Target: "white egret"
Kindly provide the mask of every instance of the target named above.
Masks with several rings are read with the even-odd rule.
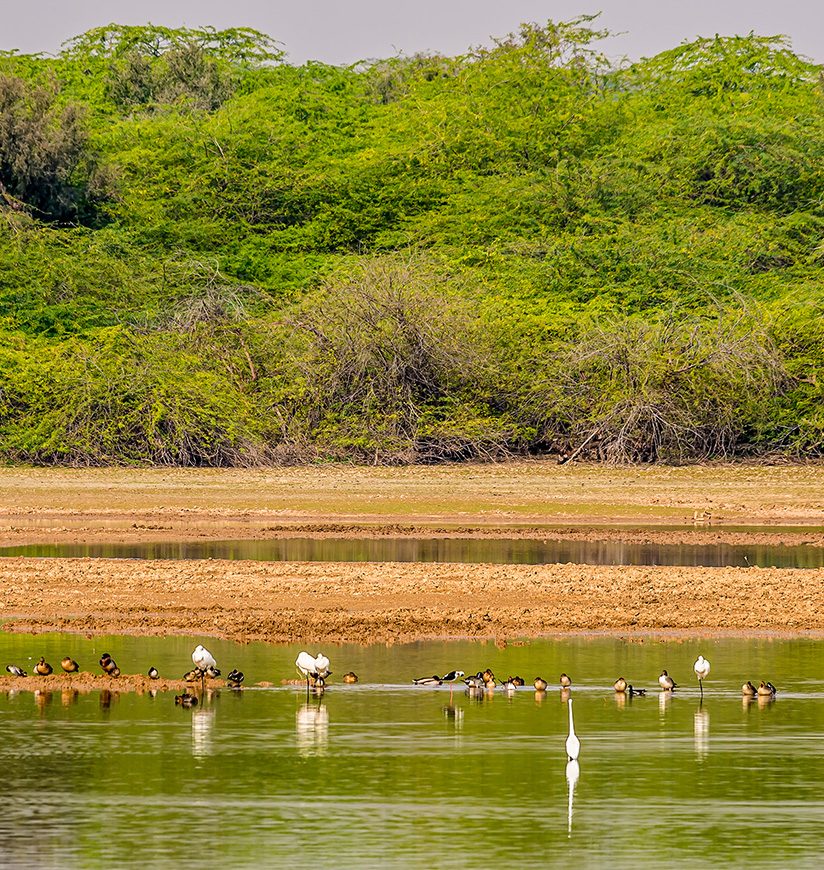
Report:
[[[700,654],[694,664],[694,670],[698,679],[701,697],[703,698],[703,680],[706,678],[710,671],[710,663]]]
[[[566,740],[566,750],[569,761],[577,761],[580,750],[580,741],[575,733],[574,728],[572,704],[571,697],[567,702],[569,709],[569,734]]]
[[[677,687],[677,685],[673,679],[669,676],[667,671],[664,669],[659,677],[659,683],[662,689],[666,691],[671,691]]]

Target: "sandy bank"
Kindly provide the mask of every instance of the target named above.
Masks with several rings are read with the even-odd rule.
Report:
[[[155,561],[2,559],[0,563],[0,618],[7,619],[6,630],[34,631],[65,630],[89,634],[124,633],[138,635],[205,634],[247,641],[401,642],[426,638],[457,637],[502,639],[572,631],[656,631],[661,630],[761,632],[824,631],[824,569],[693,568],[419,564],[267,563],[232,561]]]

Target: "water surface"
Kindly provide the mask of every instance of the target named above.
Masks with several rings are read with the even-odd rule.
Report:
[[[32,664],[41,653],[54,661],[69,653],[87,668],[108,650],[126,672],[145,671],[151,663],[175,677],[187,669],[193,645],[203,639],[224,668],[241,667],[250,682],[270,680],[276,687],[219,692],[192,711],[175,707],[171,694],[0,694],[0,762],[3,767],[0,861],[3,865],[108,867],[117,864],[224,866],[416,867],[708,865],[725,862],[818,867],[824,813],[824,693],[822,689],[824,642],[808,640],[727,640],[629,643],[616,639],[543,640],[502,649],[478,642],[424,643],[383,647],[325,647],[337,676],[352,668],[363,680],[353,687],[334,683],[320,699],[278,682],[292,675],[295,646],[240,645],[203,638],[85,638],[72,635],[0,635],[0,660]],[[579,768],[568,768],[564,750],[568,709],[556,688],[540,698],[530,689],[471,698],[461,690],[413,688],[411,677],[457,668],[472,671],[489,666],[502,677],[514,673],[555,681],[562,669],[572,675],[575,721],[582,745]],[[746,679],[773,679],[780,691],[774,703],[742,702],[739,685]],[[690,678],[692,662],[700,650],[713,664],[703,704]],[[609,686],[619,674],[650,691],[646,698],[617,699]],[[653,689],[662,666],[685,686],[671,697]]]
[[[575,541],[554,539],[428,538],[284,538],[261,540],[62,544],[38,544],[0,548],[0,557],[124,558],[141,559],[243,559],[265,561],[412,562],[488,563],[499,564],[543,564],[566,563],[602,565],[655,565],[674,566],[815,568],[824,567],[824,547],[801,545],[658,544],[615,541]]]

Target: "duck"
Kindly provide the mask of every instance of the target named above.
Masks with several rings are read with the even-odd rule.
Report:
[[[149,668],[147,673],[150,679],[155,680],[159,679],[159,673],[156,667],[153,666]]]
[[[115,662],[109,653],[104,652],[99,661],[100,666],[104,672],[113,677],[119,676],[120,671]]]
[[[674,680],[669,676],[667,671],[664,669],[659,677],[659,684],[664,691],[673,691],[677,686]]]
[[[175,696],[175,704],[185,707],[193,707],[198,704],[198,700],[196,696],[188,693],[189,692],[184,692],[183,694]]]
[[[742,696],[753,697],[757,694],[757,689],[750,680],[749,680],[742,685]]]
[[[217,667],[213,666],[208,666],[204,672],[206,676],[212,679],[216,679],[217,677],[221,676],[221,671]]]
[[[227,683],[230,688],[239,688],[245,679],[245,675],[237,669],[233,669],[227,676]]]
[[[513,691],[517,688],[517,684],[516,684],[511,676],[507,680],[502,683],[502,688],[507,691]]]
[[[470,690],[482,690],[484,687],[484,681],[481,673],[479,671],[477,674],[468,676],[463,681]]]
[[[323,676],[319,676],[314,679],[313,688],[316,693],[320,694],[324,692],[326,687],[326,680]]]
[[[627,691],[630,697],[637,696],[646,696],[646,690],[642,688],[636,689],[630,683],[627,688]]]
[[[73,673],[79,671],[79,666],[77,662],[70,657],[66,656],[61,661],[61,666],[63,671],[67,673]]]
[[[617,693],[622,693],[626,692],[628,685],[627,680],[623,677],[619,677],[613,684],[614,691]]]
[[[494,682],[495,679],[494,674],[488,667],[481,673],[484,683]]]
[[[761,681],[756,691],[758,696],[763,697],[771,697],[775,695],[777,691],[771,682],[767,682]]]
[[[51,665],[45,661],[44,657],[41,656],[38,663],[36,664],[34,669],[37,674],[43,676],[50,675],[53,673],[53,669]]]
[[[565,673],[562,673],[559,678],[560,686],[563,688],[570,688],[572,684],[571,678]]]
[[[17,677],[27,677],[27,672],[18,666],[13,664],[8,664],[6,667],[6,671],[11,675]]]
[[[516,686],[521,687],[525,685],[525,680],[521,677],[517,675],[509,678]]]
[[[183,680],[186,682],[195,682],[201,680],[202,673],[199,669],[195,668],[187,672],[183,676]]]
[[[548,687],[547,681],[537,676],[533,682],[533,685],[536,691],[546,691]]]
[[[414,685],[425,686],[441,686],[443,681],[436,674],[430,677],[416,678],[412,681]]]
[[[350,671],[343,675],[343,682],[349,684],[359,683],[359,678],[354,672]]]

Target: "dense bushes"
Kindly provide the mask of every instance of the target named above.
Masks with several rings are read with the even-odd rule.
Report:
[[[250,30],[176,30],[109,25],[79,37],[57,58],[0,56],[0,456],[19,461],[85,464],[140,462],[189,465],[349,459],[373,462],[419,462],[545,452],[615,461],[677,462],[768,453],[820,455],[824,450],[824,102],[819,69],[794,55],[782,40],[754,36],[697,40],[632,66],[616,68],[592,48],[603,34],[583,19],[563,24],[533,25],[458,58],[415,56],[339,68],[317,63],[289,66],[274,41]]]

